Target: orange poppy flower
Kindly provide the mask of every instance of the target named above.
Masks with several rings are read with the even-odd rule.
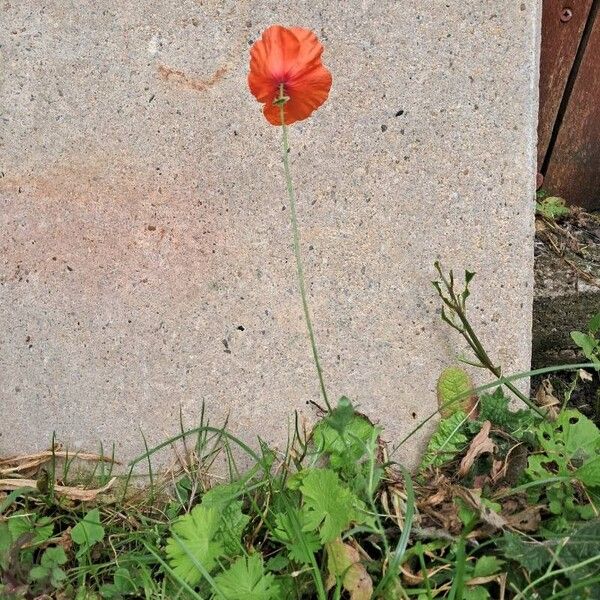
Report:
[[[248,83],[250,90],[259,102],[264,103],[263,111],[266,118],[272,125],[281,125],[280,105],[274,103],[280,96],[281,85],[283,85],[283,93],[287,100],[284,105],[284,119],[286,125],[305,119],[324,103],[328,96],[332,81],[331,73],[321,63],[323,47],[313,32],[307,29],[298,27],[288,28],[276,25],[270,27],[263,32],[262,38],[255,42],[250,51],[251,56]]]

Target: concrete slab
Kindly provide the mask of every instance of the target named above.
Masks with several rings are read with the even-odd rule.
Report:
[[[315,326],[331,396],[347,395],[386,427],[386,439],[396,441],[435,408],[435,378],[463,349],[461,341],[440,322],[436,294],[430,285],[434,259],[456,268],[477,271],[472,300],[473,321],[506,371],[527,369],[530,355],[539,2],[496,1],[399,2],[395,0],[269,2],[228,0],[49,1],[43,3],[1,2],[1,51],[0,274],[0,453],[47,447],[53,433],[76,448],[116,442],[118,455],[127,459],[142,451],[141,428],[152,445],[177,430],[180,406],[191,427],[203,401],[215,425],[229,413],[233,432],[252,442],[258,434],[271,443],[284,443],[292,410],[312,418],[308,401],[320,398],[296,289],[288,214],[279,149],[279,129],[267,125],[246,86],[249,45],[272,23],[314,28],[326,47],[324,60],[335,78],[329,101],[314,117],[291,128],[292,166],[299,194],[299,215]],[[413,464],[426,431],[403,447],[397,458]]]

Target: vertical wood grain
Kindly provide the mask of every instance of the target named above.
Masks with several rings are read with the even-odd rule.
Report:
[[[544,187],[555,194],[564,196],[569,202],[588,208],[600,209],[600,19],[596,13],[590,16],[594,19],[577,74],[547,168],[545,176]]]
[[[542,8],[542,36],[540,62],[540,79],[539,86],[540,98],[538,132],[538,169],[540,169],[544,161],[560,105],[569,75],[571,71],[593,0],[544,0]],[[563,12],[571,10],[571,18],[565,21]]]

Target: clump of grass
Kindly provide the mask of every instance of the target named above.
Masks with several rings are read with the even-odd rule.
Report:
[[[513,412],[499,386],[493,394],[469,390],[477,399],[477,410],[468,418],[461,407],[441,421],[415,479],[389,458],[378,429],[344,398],[304,438],[293,432],[287,450],[279,455],[262,442],[257,452],[223,429],[203,424],[149,450],[129,465],[152,464],[152,457],[166,446],[181,443],[176,464],[169,472],[154,473],[146,488],[134,487],[127,476],[118,476],[118,484],[89,501],[74,500],[53,491],[67,482],[71,471],[54,468],[54,484],[38,489],[17,488],[0,499],[0,540],[1,598],[217,598],[224,599],[335,598],[478,598],[589,597],[600,589],[600,562],[597,558],[600,523],[597,519],[600,477],[596,464],[600,432],[577,411],[565,411],[551,424],[529,409]],[[473,451],[473,441],[491,418],[489,434],[494,449],[475,456],[465,473],[458,468]],[[218,484],[209,474],[216,460],[223,460],[229,476]],[[234,446],[252,460],[252,467],[240,475]],[[84,483],[99,490],[110,475],[110,469]],[[566,439],[570,454],[560,462],[553,452]],[[520,446],[526,450],[520,467],[511,461]]]

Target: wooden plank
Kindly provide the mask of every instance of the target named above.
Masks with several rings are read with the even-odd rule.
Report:
[[[574,0],[568,3],[563,0],[543,0],[542,13],[542,39],[541,44],[539,89],[540,97],[538,131],[538,171],[542,168],[567,80],[577,52],[593,0]]]
[[[548,166],[543,186],[553,193],[565,197],[569,202],[591,209],[600,209],[600,18],[597,11],[564,116]]]

